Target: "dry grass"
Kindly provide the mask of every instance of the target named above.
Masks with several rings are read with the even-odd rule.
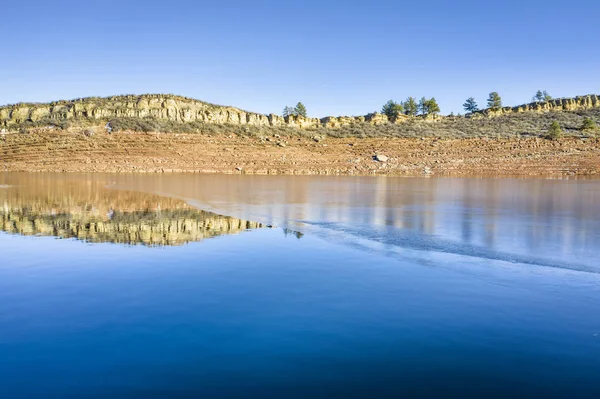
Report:
[[[212,135],[231,134],[249,137],[263,137],[276,135],[284,137],[304,137],[325,136],[343,138],[388,138],[395,137],[408,138],[423,137],[468,138],[486,137],[493,138],[530,136],[531,137],[545,137],[552,122],[558,121],[566,136],[589,137],[599,134],[598,130],[587,130],[583,129],[585,119],[589,119],[600,125],[600,109],[593,109],[574,112],[568,111],[559,111],[543,113],[530,112],[509,114],[490,118],[486,117],[472,118],[461,116],[441,118],[437,120],[428,120],[418,117],[412,118],[398,124],[388,123],[381,125],[374,125],[364,122],[338,128],[316,128],[304,130],[286,126],[264,126],[229,124],[213,124],[196,121],[188,123],[184,123],[148,118],[115,118],[110,121],[114,132],[130,131],[135,132],[196,133]],[[67,121],[50,119],[43,119],[36,122],[28,121],[11,127],[11,131],[26,132],[34,129],[43,128],[67,131],[78,130],[85,131],[99,122],[84,119]],[[102,130],[105,122],[102,122]]]

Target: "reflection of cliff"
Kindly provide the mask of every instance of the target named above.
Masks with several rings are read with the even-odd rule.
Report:
[[[235,234],[248,229],[261,228],[262,224],[219,215],[191,208],[182,201],[144,194],[110,191],[99,187],[94,198],[83,196],[75,190],[65,190],[63,196],[58,196],[56,189],[28,191],[24,188],[11,188],[0,190],[0,230],[15,234],[28,235],[55,236],[63,238],[74,238],[89,242],[105,242],[154,246],[179,245],[225,234]]]
[[[337,226],[341,228],[364,226],[374,232],[369,238],[374,240],[409,232],[430,240],[442,239],[462,245],[485,247],[501,252],[527,254],[558,259],[568,254],[576,254],[583,259],[591,259],[590,254],[596,254],[595,248],[600,248],[600,215],[598,208],[600,193],[597,180],[495,179],[398,178],[378,177],[288,176],[252,176],[185,174],[164,175],[160,174],[137,175],[121,174],[115,186],[151,192],[161,191],[217,206],[219,212],[283,226],[306,232],[314,226],[324,227]]]

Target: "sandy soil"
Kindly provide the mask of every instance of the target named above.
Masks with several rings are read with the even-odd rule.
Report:
[[[271,137],[263,138],[220,135],[216,136],[195,134],[136,133],[98,134],[88,137],[79,132],[38,131],[0,135],[0,170],[11,171],[108,172],[192,172],[215,173],[300,174],[392,175],[495,176],[563,176],[600,175],[600,139],[565,138],[555,141],[537,138],[488,139],[484,138],[462,139],[434,139],[379,138],[375,139],[328,138],[318,141],[304,137]],[[384,162],[373,160],[377,154],[387,157]]]

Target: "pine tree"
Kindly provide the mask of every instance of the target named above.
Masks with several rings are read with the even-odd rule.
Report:
[[[404,112],[407,115],[412,116],[416,116],[418,113],[419,108],[415,98],[409,96],[403,104]]]
[[[402,105],[397,103],[392,100],[387,101],[382,108],[381,113],[386,115],[390,120],[395,119],[399,116],[400,113],[402,113]]]
[[[534,96],[533,99],[534,102],[546,102],[551,100],[552,98],[552,96],[545,90],[538,90]]]
[[[289,116],[296,115],[296,110],[292,107],[286,106],[283,111],[282,115],[284,116],[282,117],[287,117]]]
[[[534,96],[533,99],[534,102],[542,102],[544,98],[543,92],[540,90],[538,90]]]
[[[418,109],[422,116],[423,115],[427,115],[429,112],[428,108],[427,99],[424,97],[422,97],[419,102],[418,105]]]
[[[463,105],[464,110],[468,113],[472,113],[478,111],[478,106],[474,98],[473,97],[469,97],[465,102]]]
[[[429,114],[435,115],[438,114],[440,112],[440,108],[434,96],[431,99],[427,100],[428,115]]]
[[[560,125],[557,121],[553,121],[548,131],[547,138],[553,140],[560,138],[562,135],[562,129]]]
[[[546,102],[552,100],[552,96],[550,95],[549,94],[545,89],[542,94],[543,94],[543,100]]]
[[[489,95],[487,102],[488,108],[495,111],[499,110],[502,106],[502,101],[500,95],[496,92],[491,92]]]
[[[305,118],[307,117],[307,111],[305,106],[300,102],[298,102],[294,110],[296,115],[299,116],[301,116]]]

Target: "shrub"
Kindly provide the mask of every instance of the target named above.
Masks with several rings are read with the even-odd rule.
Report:
[[[553,121],[548,130],[547,136],[546,136],[548,139],[555,140],[561,137],[563,132],[561,127],[559,123],[557,121]]]
[[[593,119],[589,118],[585,118],[582,125],[581,130],[596,130],[597,128],[596,122]]]

